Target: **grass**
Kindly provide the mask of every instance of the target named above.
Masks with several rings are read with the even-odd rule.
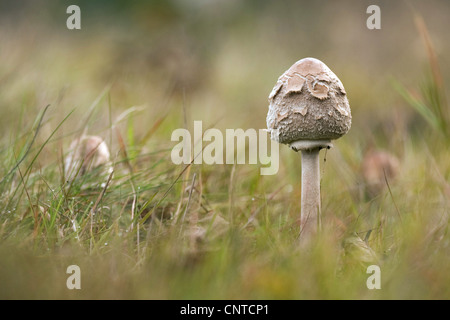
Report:
[[[61,182],[60,163],[53,163],[31,171],[33,159],[28,157],[2,185],[1,245],[3,266],[0,281],[4,286],[2,298],[28,298],[197,299],[211,298],[224,299],[300,299],[443,298],[448,297],[449,278],[446,266],[449,262],[448,213],[448,194],[442,193],[449,184],[437,185],[433,178],[442,174],[439,168],[449,173],[448,151],[441,151],[440,159],[434,159],[429,152],[420,152],[420,147],[411,147],[403,160],[403,178],[392,187],[392,194],[384,193],[369,201],[356,201],[346,192],[337,192],[332,190],[349,190],[344,181],[336,180],[338,165],[330,150],[323,174],[323,203],[326,232],[306,250],[299,250],[297,243],[299,203],[299,185],[290,190],[281,184],[278,191],[271,187],[275,179],[261,177],[255,167],[245,166],[214,168],[206,166],[190,166],[185,170],[167,163],[168,150],[141,153],[132,159],[117,157],[113,179],[104,187],[82,187],[88,185],[98,186],[99,173],[94,171],[68,185]],[[365,287],[367,262],[362,264],[360,248],[343,246],[342,242],[353,234],[364,240],[368,230],[372,230],[367,243],[378,255],[383,274],[382,291],[370,291]],[[65,268],[72,264],[80,265],[82,272],[82,290],[76,292],[65,289]],[[2,157],[3,163],[15,164],[12,150],[6,149]],[[35,145],[30,155],[38,154],[43,145]],[[236,170],[235,176],[246,180],[229,179],[232,170]],[[299,168],[291,168],[299,178]],[[345,231],[337,221],[346,223]],[[293,159],[298,154],[288,154]]]
[[[412,92],[407,89],[397,81],[393,80],[393,86],[410,106],[418,112],[431,127],[434,130],[441,134],[447,139],[450,137],[450,117],[449,108],[447,102],[444,82],[438,61],[436,52],[432,43],[428,30],[422,17],[416,13],[415,20],[416,27],[421,37],[427,52],[428,62],[428,72],[424,77],[425,81],[421,85],[420,96],[416,93]]]
[[[0,239],[0,299],[448,299],[450,295],[450,239],[449,235],[450,155],[448,140],[448,106],[445,102],[445,86],[440,84],[435,72],[420,97],[405,85],[401,76],[397,82],[372,86],[357,66],[349,67],[337,64],[336,73],[341,74],[353,110],[353,127],[349,134],[335,142],[335,148],[321,154],[323,234],[303,248],[298,246],[301,185],[300,156],[282,145],[280,152],[280,170],[276,176],[260,176],[258,165],[174,165],[170,160],[172,130],[183,127],[191,128],[194,120],[203,120],[203,128],[264,128],[267,109],[266,97],[279,74],[291,63],[291,56],[308,55],[299,47],[289,48],[284,37],[268,32],[272,40],[286,46],[286,54],[266,47],[266,39],[252,38],[254,28],[267,31],[265,19],[250,25],[248,20],[269,14],[263,9],[243,18],[234,17],[229,39],[223,35],[224,42],[217,55],[211,54],[203,65],[196,60],[195,53],[206,44],[196,24],[187,29],[186,42],[181,41],[178,26],[166,25],[167,39],[143,37],[115,39],[114,29],[82,34],[85,38],[55,32],[41,44],[26,40],[34,34],[19,30],[12,37],[0,32],[6,41],[0,54],[9,60],[0,69]],[[110,147],[114,171],[112,176],[97,168],[68,182],[64,176],[64,159],[71,141],[84,132],[102,136]],[[360,167],[369,141],[397,155],[401,165],[397,178],[386,182],[389,186],[375,196],[365,196]],[[366,267],[375,263],[381,267],[381,290],[368,290]],[[66,268],[74,263],[81,268],[81,290],[68,290]],[[158,45],[168,49],[173,58],[139,45],[141,40],[151,48]],[[173,66],[169,61],[180,61],[184,74],[171,73]],[[373,70],[382,68],[374,61]],[[183,48],[181,54],[173,43]],[[435,60],[429,58],[433,71]]]

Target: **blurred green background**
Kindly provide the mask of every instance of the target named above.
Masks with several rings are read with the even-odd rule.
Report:
[[[44,1],[1,2],[2,73],[2,110],[12,111],[22,104],[33,105],[38,109],[50,103],[54,111],[62,114],[70,108],[88,106],[107,85],[112,85],[111,96],[113,111],[133,105],[144,105],[150,110],[141,121],[149,121],[150,117],[159,115],[167,107],[166,100],[173,94],[176,99],[168,103],[175,113],[181,110],[178,99],[185,99],[190,122],[195,119],[212,122],[220,117],[219,127],[264,128],[268,94],[279,76],[296,61],[304,57],[313,56],[325,62],[340,78],[348,90],[354,118],[354,128],[349,134],[356,136],[369,125],[390,120],[392,113],[402,107],[402,101],[391,88],[389,77],[395,76],[409,87],[419,83],[427,64],[426,50],[414,24],[413,9],[422,15],[432,36],[444,76],[449,73],[446,53],[449,49],[447,26],[448,3],[444,1],[421,2],[417,1],[380,1],[382,30],[369,30],[366,26],[368,1],[317,1],[313,2],[301,1],[185,1],[82,1],[72,3],[80,6],[82,14],[82,30],[70,30],[66,29],[66,8],[71,3],[62,2],[52,5]],[[2,127],[13,120],[13,113],[2,118]],[[408,109],[400,111],[408,118]]]

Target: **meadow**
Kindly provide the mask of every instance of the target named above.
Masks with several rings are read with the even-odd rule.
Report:
[[[128,7],[126,1],[78,1],[82,14],[81,30],[67,30],[65,6],[39,1],[26,1],[20,6],[11,1],[0,3],[0,299],[450,299],[450,109],[447,85],[450,81],[448,19],[450,4],[445,1],[379,2],[382,20],[380,31],[366,28],[368,1],[328,1],[279,3],[275,1],[193,1],[189,4],[176,0],[140,2]],[[180,127],[192,130],[195,121],[202,121],[204,128],[265,130],[269,95],[279,76],[299,59],[313,56],[325,62],[344,83],[352,112],[352,127],[347,135],[335,141],[332,149],[321,152],[322,233],[304,247],[298,244],[301,189],[301,155],[280,145],[280,166],[277,175],[260,175],[261,164],[179,164],[171,162],[172,132]],[[84,134],[102,137],[109,148],[113,174],[99,166],[68,178],[64,169],[71,142]],[[375,163],[368,165],[381,179],[376,189],[371,191],[364,168],[365,159],[372,150],[382,150],[399,162],[391,176]],[[69,290],[66,285],[68,265],[79,265],[81,272],[81,290]],[[369,290],[366,285],[368,265],[379,265],[381,272],[381,290]]]

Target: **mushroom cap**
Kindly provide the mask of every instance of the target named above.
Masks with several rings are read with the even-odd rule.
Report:
[[[79,174],[82,175],[100,166],[107,166],[109,172],[112,167],[110,167],[110,153],[106,144],[102,138],[97,136],[82,135],[84,136],[79,137],[72,141],[69,148],[70,150],[65,159],[65,174],[70,180],[77,172],[79,168],[80,170]]]
[[[347,133],[351,126],[351,112],[345,90],[339,78],[320,60],[313,58],[305,58],[298,61],[287,70],[278,80],[269,97],[269,109],[267,117],[267,124],[272,140],[287,144],[301,140],[331,140],[336,139]]]

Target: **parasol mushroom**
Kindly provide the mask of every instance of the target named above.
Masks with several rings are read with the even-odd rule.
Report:
[[[351,112],[344,87],[338,77],[320,60],[313,58],[305,58],[298,61],[287,70],[278,80],[269,97],[269,109],[267,117],[267,124],[271,139],[290,146],[291,150],[302,152],[302,180],[300,233],[301,237],[314,234],[321,228],[321,220],[319,155],[320,149],[332,147],[331,140],[338,139],[349,131],[351,124]]]

